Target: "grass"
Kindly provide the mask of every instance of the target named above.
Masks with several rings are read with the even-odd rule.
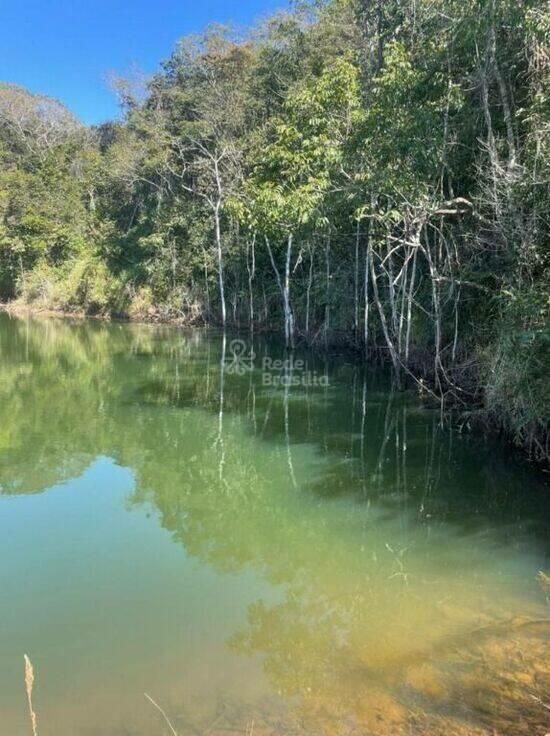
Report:
[[[25,653],[24,657],[25,665],[25,685],[31,722],[33,736],[38,736],[38,730],[37,717],[33,707],[32,697],[34,682],[34,668],[29,658]]]

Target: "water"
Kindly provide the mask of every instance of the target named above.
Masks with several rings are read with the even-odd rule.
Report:
[[[0,734],[14,736],[30,733],[23,679],[23,653],[31,655],[37,677],[34,696],[41,736],[138,736],[170,733],[159,711],[143,696],[146,692],[164,709],[180,736],[203,734],[389,734],[543,734],[547,732],[549,591],[538,573],[547,569],[547,488],[539,477],[511,461],[508,450],[479,435],[439,429],[437,412],[415,396],[392,393],[389,377],[379,369],[366,370],[345,357],[327,361],[303,354],[304,365],[262,371],[266,358],[283,358],[281,347],[257,340],[253,370],[236,373],[232,345],[219,336],[146,326],[12,319],[0,314]],[[279,376],[293,377],[292,386],[275,385]]]

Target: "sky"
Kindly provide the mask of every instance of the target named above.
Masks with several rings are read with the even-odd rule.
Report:
[[[149,75],[157,69],[160,61],[168,57],[178,39],[189,33],[198,32],[211,22],[232,22],[245,26],[288,4],[286,0],[163,0],[0,0],[0,81],[15,83],[37,93],[42,93],[59,99],[85,124],[94,124],[116,117],[119,111],[115,95],[109,88],[108,77],[114,72],[123,75],[136,67]]]

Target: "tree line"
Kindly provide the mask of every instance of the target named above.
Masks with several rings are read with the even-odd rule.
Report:
[[[120,120],[86,128],[58,102],[6,83],[0,85],[0,298],[61,310],[258,330],[281,330],[290,349],[299,341],[322,346],[348,344],[366,356],[383,355],[392,363],[397,383],[413,382],[444,401],[483,404],[485,414],[537,458],[548,458],[549,391],[544,368],[548,353],[549,57],[550,13],[536,0],[333,0],[298,4],[243,33],[219,25],[181,41],[150,80],[117,79],[116,86],[123,111]]]

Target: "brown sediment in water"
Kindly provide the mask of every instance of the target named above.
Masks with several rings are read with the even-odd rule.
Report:
[[[379,677],[399,671],[405,667],[424,663],[454,650],[463,651],[464,647],[471,647],[474,643],[479,645],[488,640],[492,640],[496,637],[506,636],[522,629],[539,629],[550,633],[550,618],[534,619],[517,616],[506,620],[490,623],[449,636],[445,637],[428,648],[409,651],[404,655],[393,657],[386,657],[383,664],[376,666],[376,675]]]
[[[374,736],[546,736],[550,728],[550,623],[546,621],[515,621],[490,627],[444,646],[436,646],[431,656],[396,667],[386,689],[380,686],[380,674],[375,672],[358,679],[355,690],[357,698],[353,705],[342,693],[340,702],[323,702],[322,696],[302,705],[302,722],[305,734],[340,736],[347,734]]]
[[[224,703],[210,721],[195,722],[189,713],[181,714],[175,725],[180,735],[192,732],[201,736],[223,736],[252,733],[256,736],[546,736],[550,728],[550,623],[544,622],[518,622],[506,631],[502,625],[474,636],[469,642],[454,643],[447,648],[437,647],[429,661],[411,662],[396,668],[386,687],[374,673],[354,671],[354,687],[350,688],[350,679],[342,680],[340,689],[333,687],[303,694],[291,708],[272,702],[247,707],[243,704]]]

